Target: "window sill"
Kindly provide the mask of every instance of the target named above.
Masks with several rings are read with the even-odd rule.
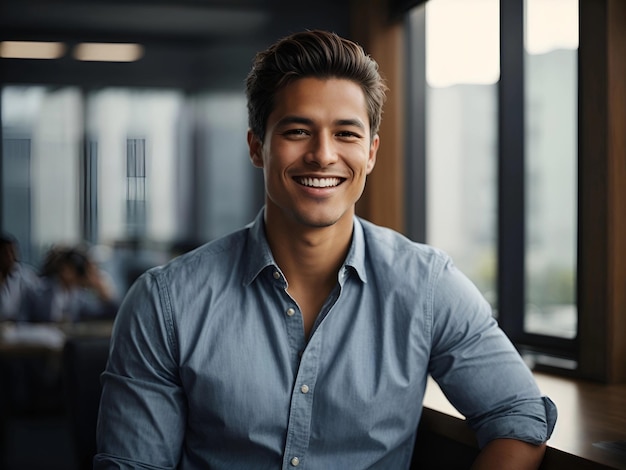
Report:
[[[626,440],[626,384],[616,385],[606,385],[554,376],[543,373],[534,373],[541,391],[555,402],[558,408],[559,416],[554,432],[549,442],[542,469],[571,468],[608,469],[626,470],[626,451],[624,447]],[[428,384],[424,402],[424,413],[421,425],[424,431],[470,446],[476,446],[472,433],[465,424],[462,416],[447,400],[435,382],[431,379]]]

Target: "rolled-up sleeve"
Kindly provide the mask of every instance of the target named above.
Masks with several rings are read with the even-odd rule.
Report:
[[[115,320],[108,363],[102,378],[103,388],[97,430],[97,454],[94,460],[94,469],[123,469],[128,468],[175,469],[180,459],[187,413],[186,404],[177,371],[177,349],[169,300],[165,287],[159,284],[157,274],[150,272],[141,277],[133,286],[126,297]]]
[[[491,308],[473,284],[448,260],[442,268],[432,285],[432,336],[433,344],[429,371],[453,406],[466,417],[468,424],[474,430],[480,448],[496,438],[511,438],[539,445],[548,440],[555,425],[557,414],[556,406],[548,397],[542,396],[531,372],[511,342],[497,324],[491,313]]]
[[[492,440],[499,438],[507,438],[516,439],[538,445],[547,441],[552,433],[556,422],[557,414],[556,407],[550,398],[543,396],[538,398],[515,403],[503,410],[496,410],[482,419],[475,419],[469,422],[475,430],[478,443],[481,448]]]

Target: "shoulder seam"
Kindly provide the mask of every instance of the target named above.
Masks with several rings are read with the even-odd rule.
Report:
[[[176,337],[174,333],[174,326],[172,306],[170,291],[167,282],[163,279],[166,273],[162,272],[149,272],[150,276],[156,281],[159,299],[161,303],[163,314],[163,318],[166,329],[167,336],[173,356],[175,356],[175,360],[179,363],[178,352],[178,347]]]
[[[431,345],[432,343],[434,328],[433,329],[434,321],[434,301],[436,286],[443,270],[443,267],[447,260],[440,252],[435,254],[435,263],[436,269],[434,269],[431,278],[429,279],[429,283],[427,297],[427,323],[428,333],[431,339]]]

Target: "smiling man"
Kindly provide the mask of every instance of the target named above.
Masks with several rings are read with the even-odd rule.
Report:
[[[257,56],[246,83],[250,129],[247,136],[252,164],[263,170],[266,190],[265,206],[251,225],[144,274],[129,292],[116,319],[101,401],[95,468],[204,469],[360,469],[401,470],[409,467],[427,379],[430,374],[472,426],[482,450],[474,468],[537,469],[556,419],[554,403],[541,395],[528,368],[493,319],[487,302],[444,253],[356,217],[355,205],[376,162],[385,86],[375,63],[357,44],[323,31],[307,31],[284,38]]]

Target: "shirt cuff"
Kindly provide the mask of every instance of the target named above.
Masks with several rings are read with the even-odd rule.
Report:
[[[505,414],[492,417],[475,430],[478,444],[481,449],[489,442],[495,439],[503,438],[514,439],[537,445],[545,443],[551,436],[557,420],[557,408],[553,401],[547,396],[543,396],[538,400],[510,410]]]

